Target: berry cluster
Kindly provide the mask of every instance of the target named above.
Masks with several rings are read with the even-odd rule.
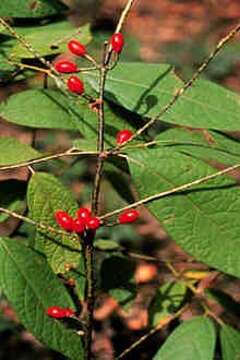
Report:
[[[101,224],[100,220],[96,217],[92,217],[90,210],[87,208],[79,208],[76,214],[77,217],[75,219],[70,216],[67,212],[60,210],[56,212],[55,213],[55,217],[56,221],[60,227],[69,232],[75,232],[79,234],[81,234],[85,232],[83,231],[90,230],[95,230],[99,228]]]
[[[78,72],[78,69],[77,64],[71,61],[67,60],[59,60],[54,64],[55,70],[59,72],[60,73],[66,73],[64,74],[74,73]],[[67,86],[69,91],[76,94],[81,95],[84,93],[84,84],[78,76],[74,75],[72,75],[67,81]],[[87,55],[87,51],[84,45],[82,44],[77,40],[72,40],[68,42],[68,48],[72,54],[73,54],[80,57],[84,57]]]
[[[76,63],[72,61],[68,60],[58,60],[54,65],[56,71],[60,73],[68,74],[77,73],[79,70]],[[84,84],[80,78],[76,75],[72,75],[67,81],[67,86],[69,91],[78,95],[82,95],[85,91]],[[86,47],[77,40],[72,38],[67,44],[69,51],[74,55],[80,57],[85,57],[91,59],[88,55]],[[112,50],[118,54],[121,52],[124,45],[124,36],[120,33],[116,33],[111,36],[110,43]]]
[[[56,319],[67,318],[74,316],[74,311],[72,309],[68,308],[64,308],[57,306],[50,306],[52,307],[48,307],[46,312],[49,317],[56,318]]]

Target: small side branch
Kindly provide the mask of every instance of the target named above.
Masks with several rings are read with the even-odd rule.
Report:
[[[129,347],[125,350],[117,357],[116,356],[116,360],[119,360],[123,358],[138,347],[140,345],[150,337],[172,322],[174,320],[179,317],[182,313],[186,311],[189,306],[188,304],[175,313],[176,314],[170,315],[161,320],[156,327],[152,328],[150,331],[140,338]]]
[[[214,173],[205,177],[200,178],[188,183],[182,185],[177,187],[148,197],[133,203],[129,205],[119,209],[117,209],[102,216],[99,218],[102,220],[118,214],[126,210],[145,204],[176,193],[192,188],[194,186],[199,185],[223,175],[227,174],[236,169],[240,168],[240,164],[237,164],[222,170]]]

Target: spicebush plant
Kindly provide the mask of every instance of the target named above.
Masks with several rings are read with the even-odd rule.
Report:
[[[19,239],[19,235],[0,238],[0,286],[25,328],[44,344],[72,360],[90,359],[93,330],[93,311],[97,293],[106,292],[129,307],[136,294],[136,285],[133,280],[130,267],[123,267],[129,256],[121,251],[119,244],[108,239],[99,239],[98,232],[105,229],[124,226],[139,220],[143,206],[147,207],[173,240],[189,254],[207,266],[207,271],[192,273],[191,277],[177,272],[171,261],[164,264],[172,271],[173,280],[159,285],[149,309],[149,329],[144,336],[121,353],[116,355],[117,359],[123,358],[149,337],[180,317],[187,310],[191,300],[198,301],[202,315],[175,324],[174,330],[154,355],[153,359],[214,359],[218,335],[222,360],[234,360],[240,357],[240,333],[216,315],[211,307],[213,296],[210,290],[215,278],[220,275],[240,277],[240,204],[239,187],[232,171],[240,167],[240,142],[230,134],[239,130],[240,99],[238,95],[212,82],[198,78],[223,47],[240,31],[240,24],[223,38],[190,80],[184,82],[175,73],[171,65],[121,62],[122,49],[128,46],[121,31],[133,4],[133,0],[127,0],[114,34],[103,44],[101,60],[97,59],[87,51],[92,36],[88,24],[76,29],[66,20],[56,20],[58,15],[65,14],[67,8],[58,1],[2,0],[0,4],[0,30],[1,50],[0,73],[2,85],[32,78],[36,73],[42,78],[42,87],[32,82],[30,87],[12,95],[0,105],[0,116],[7,122],[35,129],[60,129],[75,135],[71,146],[60,153],[44,153],[11,137],[0,137],[0,173],[28,166],[30,174],[26,192],[20,191],[9,182],[1,190],[1,223],[10,217],[17,218],[24,227],[25,239]],[[88,160],[96,166],[89,209],[78,204],[72,193],[54,173],[51,167],[40,167],[56,160],[55,166],[72,166],[83,159]],[[106,213],[100,201],[104,190],[101,185],[104,178],[108,180],[125,204]],[[96,272],[98,250],[106,253],[101,272]],[[22,17],[28,25],[20,26]],[[72,55],[57,57],[67,51]]]

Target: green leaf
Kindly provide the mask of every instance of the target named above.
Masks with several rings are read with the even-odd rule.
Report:
[[[158,145],[166,148],[170,148],[175,151],[182,152],[191,156],[197,157],[204,160],[209,162],[214,161],[220,163],[232,164],[239,162],[240,156],[240,142],[236,139],[230,137],[229,135],[220,133],[213,131],[195,131],[187,129],[175,128],[164,131],[157,135],[155,139]]]
[[[35,173],[31,178],[28,189],[27,200],[31,218],[36,221],[52,227],[58,230],[61,230],[56,223],[54,214],[58,210],[63,210],[74,216],[77,209],[77,204],[69,190],[65,188],[57,178],[50,174],[44,173]],[[70,264],[77,268],[80,260],[80,245],[78,240],[70,234],[63,235],[49,232],[38,231],[36,235],[34,247],[46,255],[50,265],[56,273],[62,273],[66,272],[65,265]]]
[[[156,294],[154,297],[149,309],[150,317],[150,322],[152,326],[157,325],[159,321],[171,314],[177,311],[181,305],[185,297],[187,289],[186,285],[182,282],[168,282],[163,285],[158,289]]]
[[[115,241],[106,239],[99,239],[94,242],[94,246],[95,248],[103,251],[116,250],[119,248],[119,244]]]
[[[240,231],[238,218],[240,210],[240,191],[234,180],[226,176],[221,176],[186,191],[173,194],[148,203],[148,207],[165,228],[169,235],[187,252],[201,261],[222,271],[240,277],[239,257],[240,253],[240,239],[236,234]],[[208,165],[202,161],[185,154],[176,152],[168,148],[155,148],[128,152],[130,170],[140,198],[141,199],[170,190],[182,185],[212,174],[216,172]]]
[[[5,294],[12,305],[24,326],[35,336],[42,342],[53,349],[63,354],[72,360],[78,360],[83,358],[83,348],[81,338],[72,330],[68,329],[61,321],[50,318],[46,315],[46,309],[50,306],[57,305],[74,309],[73,303],[65,288],[50,269],[44,257],[21,243],[17,242],[12,239],[0,238],[0,284]]]
[[[31,28],[26,33],[26,28],[23,29],[25,33],[24,38],[27,43],[31,44],[32,48],[36,50],[39,55],[44,56],[54,55],[63,52],[67,50],[66,43],[66,37],[74,36],[74,38],[78,39],[82,44],[86,44],[90,42],[91,38],[90,32],[88,23],[80,28],[78,34],[76,34],[76,29],[67,21],[61,21],[63,22],[58,22]],[[24,47],[18,41],[10,53],[10,57],[16,61],[25,58],[35,58],[36,56]],[[21,27],[19,31],[21,34]]]
[[[162,64],[128,63],[121,62],[114,70],[109,73],[106,84],[106,98],[144,117],[155,117],[166,104],[172,99],[175,94],[177,89],[182,87],[183,83],[174,73],[173,69],[170,65]],[[200,128],[209,128],[221,130],[239,130],[240,124],[238,115],[240,110],[239,95],[209,81],[203,80],[198,80],[175,104],[164,116],[161,120],[174,124],[178,124]],[[86,77],[95,90],[98,85],[98,73],[92,72],[85,75]]]
[[[67,7],[57,0],[17,0],[1,0],[0,5],[0,16],[3,17],[26,18],[38,18],[50,16],[55,15],[67,10]]]
[[[183,322],[168,338],[160,349],[154,357],[153,360],[171,360],[175,359],[180,360],[213,360],[214,356],[215,343],[216,339],[215,329],[213,324],[211,320],[203,317],[196,317],[191,320]]]
[[[30,146],[26,144],[20,143],[16,138],[6,137],[0,137],[0,166],[16,164],[31,160],[40,157],[40,154]]]
[[[225,325],[221,328],[220,335],[222,354],[222,360],[239,360],[240,358],[240,332],[235,330],[229,326]]]
[[[19,212],[23,211],[25,207],[24,205],[24,201],[26,192],[26,183],[24,182],[13,180],[10,180],[6,181],[1,181],[0,192],[0,205],[1,207],[6,208],[12,211]],[[2,213],[0,213],[0,223],[8,219],[9,215]]]
[[[77,130],[77,126],[75,121],[78,115],[80,117],[83,110],[81,106],[79,106],[79,112],[74,119],[70,111],[69,104],[69,100],[61,92],[54,90],[49,90],[39,89],[37,90],[28,90],[12,95],[7,102],[2,104],[0,107],[0,116],[9,122],[25,126],[36,128],[58,129]]]

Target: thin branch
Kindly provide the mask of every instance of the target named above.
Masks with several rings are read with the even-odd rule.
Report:
[[[178,100],[195,82],[199,77],[206,69],[209,65],[215,58],[220,51],[233,39],[240,30],[240,22],[236,27],[220,40],[214,49],[210,54],[208,58],[204,61],[196,71],[190,80],[187,81],[182,87],[178,89],[173,97],[166,106],[164,106],[158,114],[147,122],[145,125],[138,130],[136,132],[130,139],[123,144],[118,146],[113,150],[118,150],[126,146],[130,142],[140,135],[157,121],[166,113],[167,113]]]
[[[229,167],[225,169],[212,174],[205,177],[200,178],[188,183],[182,185],[172,189],[156,194],[135,202],[122,208],[118,209],[117,209],[102,216],[99,218],[102,220],[118,214],[125,210],[127,210],[136,207],[167,196],[186,190],[193,187],[193,186],[201,184],[218,177],[228,173],[239,168],[240,164],[236,164],[236,165]]]
[[[123,26],[130,11],[134,4],[137,0],[129,0],[122,12],[119,20],[115,30],[115,33],[117,33],[121,31]]]
[[[37,228],[50,232],[61,235],[66,235],[66,232],[59,230],[45,224],[37,222],[28,217],[21,215],[15,212],[5,208],[0,207],[0,213],[4,213],[10,216],[23,221],[32,225]]]
[[[158,323],[156,327],[153,328],[147,333],[141,337],[129,347],[125,350],[118,356],[117,355],[116,360],[119,360],[123,358],[135,349],[150,337],[163,328],[168,325],[174,320],[179,317],[182,313],[186,311],[189,306],[189,304],[187,304],[174,314],[167,316]]]
[[[100,200],[100,190],[103,168],[105,158],[104,153],[105,118],[104,109],[104,98],[105,86],[108,70],[109,72],[108,66],[111,59],[112,50],[109,44],[105,42],[101,66],[99,69],[100,74],[99,89],[99,96],[98,101],[99,105],[98,110],[98,131],[97,150],[99,154],[98,156],[92,196],[92,213],[95,215],[99,215],[100,206],[99,198]],[[94,252],[93,241],[95,234],[92,232],[87,232],[83,242],[83,246],[86,274],[86,291],[85,295],[86,301],[86,325],[85,348],[85,359],[90,360],[91,358],[92,330],[93,332],[93,315],[95,298],[94,289]],[[121,15],[115,31],[120,31],[135,0],[128,0],[126,5]]]
[[[73,148],[69,149],[64,152],[46,156],[28,161],[29,162],[24,162],[17,164],[9,165],[0,167],[0,171],[10,170],[27,166],[29,166],[45,162],[63,157],[70,156],[76,156],[83,155],[81,156],[94,155],[98,155],[98,152],[91,152],[77,151]]]

